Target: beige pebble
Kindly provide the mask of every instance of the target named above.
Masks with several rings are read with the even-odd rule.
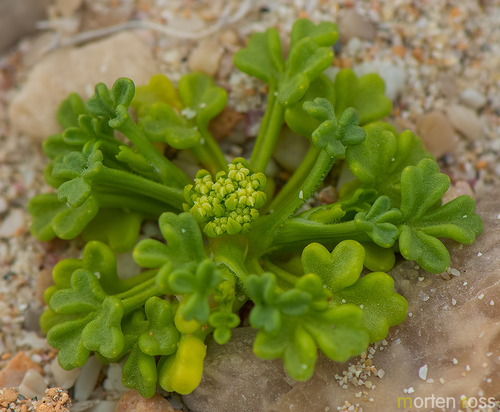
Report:
[[[0,388],[7,387],[17,387],[22,381],[25,375],[28,370],[33,369],[42,374],[42,369],[27,356],[24,352],[20,351],[11,360],[5,368],[0,371]]]
[[[238,34],[235,30],[229,29],[230,30],[225,30],[219,37],[220,42],[224,45],[235,46],[239,43],[239,38]]]
[[[159,70],[151,52],[133,31],[121,33],[83,46],[60,49],[44,57],[33,69],[29,74],[26,82],[13,100],[9,110],[9,115],[14,128],[38,141],[58,132],[62,131],[56,120],[55,113],[60,103],[72,92],[80,93],[84,100],[92,95],[96,84],[103,81],[110,88],[118,77],[129,77],[138,85],[147,84],[151,76]]]
[[[376,33],[376,29],[372,22],[366,20],[353,9],[349,9],[338,22],[339,36],[340,41],[345,45],[352,37],[357,37],[362,40],[374,40]]]
[[[0,226],[0,238],[6,238],[14,236],[23,229],[25,220],[23,211],[20,209],[12,209],[5,219],[3,221]]]
[[[36,397],[39,399],[44,397],[47,387],[47,383],[39,372],[33,369],[29,369],[26,373],[20,386],[19,387],[19,392],[27,398],[32,398]]]
[[[44,269],[39,272],[37,279],[36,284],[35,294],[38,301],[41,305],[45,305],[46,303],[44,299],[44,294],[46,289],[51,286],[55,284],[52,275],[52,271],[48,269]],[[67,388],[62,388],[65,389]]]
[[[419,116],[416,121],[416,128],[417,134],[421,137],[424,146],[434,157],[439,158],[445,154],[453,151],[457,143],[457,139],[449,119],[441,111],[435,111]]]
[[[192,71],[196,71],[203,72],[213,77],[217,73],[224,50],[219,43],[209,39],[203,39],[192,52],[189,57],[188,62],[189,69]]]
[[[446,110],[449,119],[453,127],[471,141],[475,141],[483,136],[483,126],[475,111],[466,107],[458,105],[453,105]]]

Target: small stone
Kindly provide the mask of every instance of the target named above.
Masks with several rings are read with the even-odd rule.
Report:
[[[142,397],[137,391],[132,389],[122,395],[116,407],[115,412],[174,412],[174,409],[168,400],[167,400],[157,393],[152,397],[148,399]]]
[[[0,404],[5,403],[3,402],[10,404],[11,402],[15,402],[17,398],[19,393],[17,388],[12,388],[8,389],[5,389],[0,391]]]
[[[421,379],[425,381],[427,378],[428,368],[427,364],[419,368],[419,370],[418,374],[420,378]]]
[[[45,305],[46,303],[44,299],[44,294],[46,289],[51,286],[55,284],[52,275],[52,271],[48,269],[44,269],[39,272],[37,277],[36,284],[35,295],[37,300],[41,305]]]
[[[70,18],[74,16],[74,15],[81,6],[83,4],[83,0],[56,0],[54,5],[56,10],[62,17],[66,18]]]
[[[106,391],[125,392],[129,390],[123,386],[122,381],[122,371],[123,363],[113,363],[109,365],[107,373],[106,378],[103,383],[103,386]]]
[[[2,222],[0,226],[0,238],[6,238],[14,236],[19,233],[23,229],[24,225],[24,212],[20,209],[12,209],[5,219]]]
[[[375,60],[371,62],[365,62],[352,68],[359,77],[369,73],[376,73],[385,81],[385,95],[393,102],[402,92],[405,86],[407,77],[405,69],[388,61],[379,60]]]
[[[102,400],[97,404],[87,411],[90,412],[114,412],[118,403],[118,401],[110,401]]]
[[[76,368],[72,370],[68,371],[62,369],[58,362],[57,358],[52,360],[50,365],[50,369],[54,377],[55,385],[65,390],[69,389],[74,386],[75,382],[78,377],[80,373],[80,368]]]
[[[244,114],[235,111],[227,107],[225,107],[219,115],[212,119],[209,125],[209,130],[215,139],[219,141],[229,136],[238,123],[244,118]]]
[[[74,398],[75,400],[80,402],[88,399],[94,390],[101,370],[103,365],[99,361],[95,356],[90,356],[84,366],[81,368],[80,373],[75,383]]]
[[[463,180],[459,180],[454,184],[450,186],[448,190],[443,197],[443,204],[448,202],[460,196],[465,195],[469,196],[476,200],[476,196],[468,182]]]
[[[460,95],[460,101],[470,108],[476,110],[481,109],[485,105],[487,100],[485,96],[481,93],[476,90],[471,88],[466,88]]]
[[[34,0],[25,0],[21,1],[0,1],[0,54],[11,46],[22,37],[32,33],[36,32],[36,22],[45,17],[45,11],[48,1]]]
[[[0,388],[7,387],[16,387],[20,385],[25,375],[28,370],[33,369],[42,374],[42,369],[27,356],[24,352],[20,351],[14,356],[6,367],[0,371]]]
[[[40,315],[44,312],[44,308],[36,304],[32,304],[30,303],[29,307],[24,313],[24,317],[23,328],[28,331],[32,331],[37,332],[41,331],[40,320]]]
[[[86,1],[83,11],[82,22],[82,31],[92,30],[111,26],[126,22],[130,19],[134,11],[134,0],[94,0],[92,1]]]
[[[104,83],[110,88],[118,77],[127,77],[132,79],[136,85],[147,84],[151,76],[159,71],[157,64],[151,52],[134,32],[127,31],[89,44],[81,47],[71,47],[58,50],[47,55],[34,66],[21,90],[14,98],[9,109],[9,114],[12,124],[19,131],[39,141],[53,134],[59,133],[61,129],[54,115],[60,103],[72,92],[80,94],[84,100],[93,95],[95,85],[100,82]]]
[[[373,23],[365,19],[361,16],[353,9],[349,9],[338,22],[339,38],[342,44],[347,44],[350,39],[354,37],[357,37],[362,40],[374,41],[376,33],[376,29]]]
[[[46,389],[45,394],[41,400],[33,403],[34,409],[38,412],[69,412],[72,403],[68,393],[60,388],[52,388]],[[74,411],[78,410],[75,406]]]
[[[320,191],[319,196],[319,203],[323,205],[330,204],[334,203],[338,201],[338,193],[336,189],[332,186],[327,186]]]
[[[29,369],[26,373],[20,386],[19,387],[19,393],[28,398],[32,398],[36,397],[40,399],[44,397],[47,387],[47,383],[44,379],[40,373],[33,369]]]
[[[305,138],[293,132],[285,126],[282,130],[279,135],[274,153],[274,158],[283,168],[289,172],[294,172],[302,162],[309,146],[309,141]]]
[[[0,196],[0,214],[6,212],[8,209],[8,203],[4,196]]]
[[[232,29],[231,29],[223,31],[219,37],[220,42],[225,45],[232,46],[237,46],[239,42],[239,37],[238,33],[234,30]]]
[[[191,71],[196,71],[203,72],[213,77],[217,73],[224,50],[219,43],[209,39],[203,39],[191,53],[188,59],[188,66]]]
[[[440,158],[445,154],[451,152],[455,149],[457,142],[457,138],[449,120],[441,111],[435,111],[419,116],[416,121],[416,132],[422,139],[424,147],[436,158]]]
[[[483,136],[483,126],[475,111],[463,106],[458,105],[454,105],[446,109],[447,114],[450,121],[454,128],[465,136],[469,141],[475,141]]]

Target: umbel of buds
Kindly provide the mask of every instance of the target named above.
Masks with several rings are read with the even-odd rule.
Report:
[[[194,216],[198,222],[205,223],[204,232],[211,237],[218,237],[225,234],[247,234],[251,228],[251,222],[260,216],[258,210],[266,203],[266,195],[263,191],[267,181],[265,175],[260,172],[252,173],[246,160],[242,158],[235,158],[228,166],[228,172],[222,171],[217,173],[214,180],[211,174],[206,170],[202,169],[197,174],[193,185],[186,186],[184,193],[187,204],[184,204],[184,210]]]

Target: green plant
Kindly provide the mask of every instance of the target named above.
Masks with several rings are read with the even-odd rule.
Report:
[[[43,147],[50,160],[44,177],[58,192],[36,196],[29,202],[33,236],[44,241],[57,237],[70,240],[81,234],[87,243],[82,258],[59,261],[53,272],[55,285],[46,290],[45,299],[49,306],[40,320],[50,345],[59,350],[59,364],[66,370],[84,365],[92,351],[105,363],[125,360],[122,383],[150,398],[159,386],[186,395],[200,383],[206,350],[204,340],[212,332],[216,342],[224,345],[240,322],[238,311],[249,298],[254,304],[249,321],[258,331],[254,346],[255,355],[265,359],[283,358],[288,374],[299,381],[311,378],[319,349],[330,359],[341,362],[366,350],[368,344],[385,338],[389,328],[405,320],[408,302],[394,291],[394,280],[385,273],[394,266],[396,252],[436,274],[449,268],[449,252],[438,238],[445,237],[469,245],[482,230],[482,220],[474,213],[475,202],[464,195],[442,206],[441,199],[451,183],[411,131],[398,134],[392,126],[379,120],[391,112],[391,103],[384,95],[384,82],[375,74],[358,78],[351,70],[341,70],[333,82],[321,73],[333,63],[331,47],[337,37],[335,24],[298,20],[293,27],[288,58],[283,61],[279,37],[275,29],[252,35],[247,47],[234,54],[235,67],[269,84],[268,106],[249,161],[239,157],[228,164],[208,128],[209,121],[224,109],[227,94],[206,75],[195,73],[182,77],[177,91],[163,75],[154,76],[149,85],[136,89],[130,79],[118,79],[110,91],[102,82],[95,87],[95,95],[85,102],[74,93],[60,105],[57,116],[65,131],[46,140]],[[303,162],[277,195],[264,173],[283,123],[312,142]],[[340,188],[340,201],[299,212],[322,183],[336,161],[346,162],[356,179]],[[198,172],[193,182],[162,153],[166,145],[178,150],[190,150],[204,168]],[[147,270],[125,281],[118,277],[115,253],[134,248],[134,261]],[[157,218],[165,242],[148,238],[137,243],[142,221]],[[133,146],[125,145],[114,137],[115,129],[129,139]],[[140,117],[137,125],[128,114],[130,104]],[[364,266],[374,272],[360,276]]]

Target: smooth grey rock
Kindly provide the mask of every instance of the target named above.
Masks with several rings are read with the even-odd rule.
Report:
[[[36,22],[45,18],[45,9],[48,3],[46,0],[0,0],[0,54],[12,46],[22,37],[36,32]]]
[[[255,331],[249,328],[239,328],[234,331],[233,338],[222,347],[209,338],[204,375],[198,389],[182,399],[192,412],[242,411],[246,412],[333,411],[348,404],[361,406],[364,412],[394,412],[403,410],[398,407],[398,398],[452,397],[458,409],[461,405],[460,397],[496,397],[500,392],[500,281],[499,271],[500,263],[500,186],[478,202],[477,211],[484,221],[484,231],[471,246],[461,246],[455,242],[446,242],[451,253],[451,267],[457,276],[449,276],[451,280],[444,280],[442,276],[427,273],[412,262],[402,261],[389,273],[395,280],[395,289],[408,299],[410,316],[400,325],[391,329],[385,343],[368,350],[377,372],[369,377],[371,389],[349,380],[344,386],[337,381],[349,372],[349,364],[337,364],[320,355],[313,377],[307,382],[295,382],[286,375],[281,360],[263,361],[253,356],[252,347]],[[352,367],[359,363],[360,357],[351,359]],[[422,407],[419,411],[439,410]]]

